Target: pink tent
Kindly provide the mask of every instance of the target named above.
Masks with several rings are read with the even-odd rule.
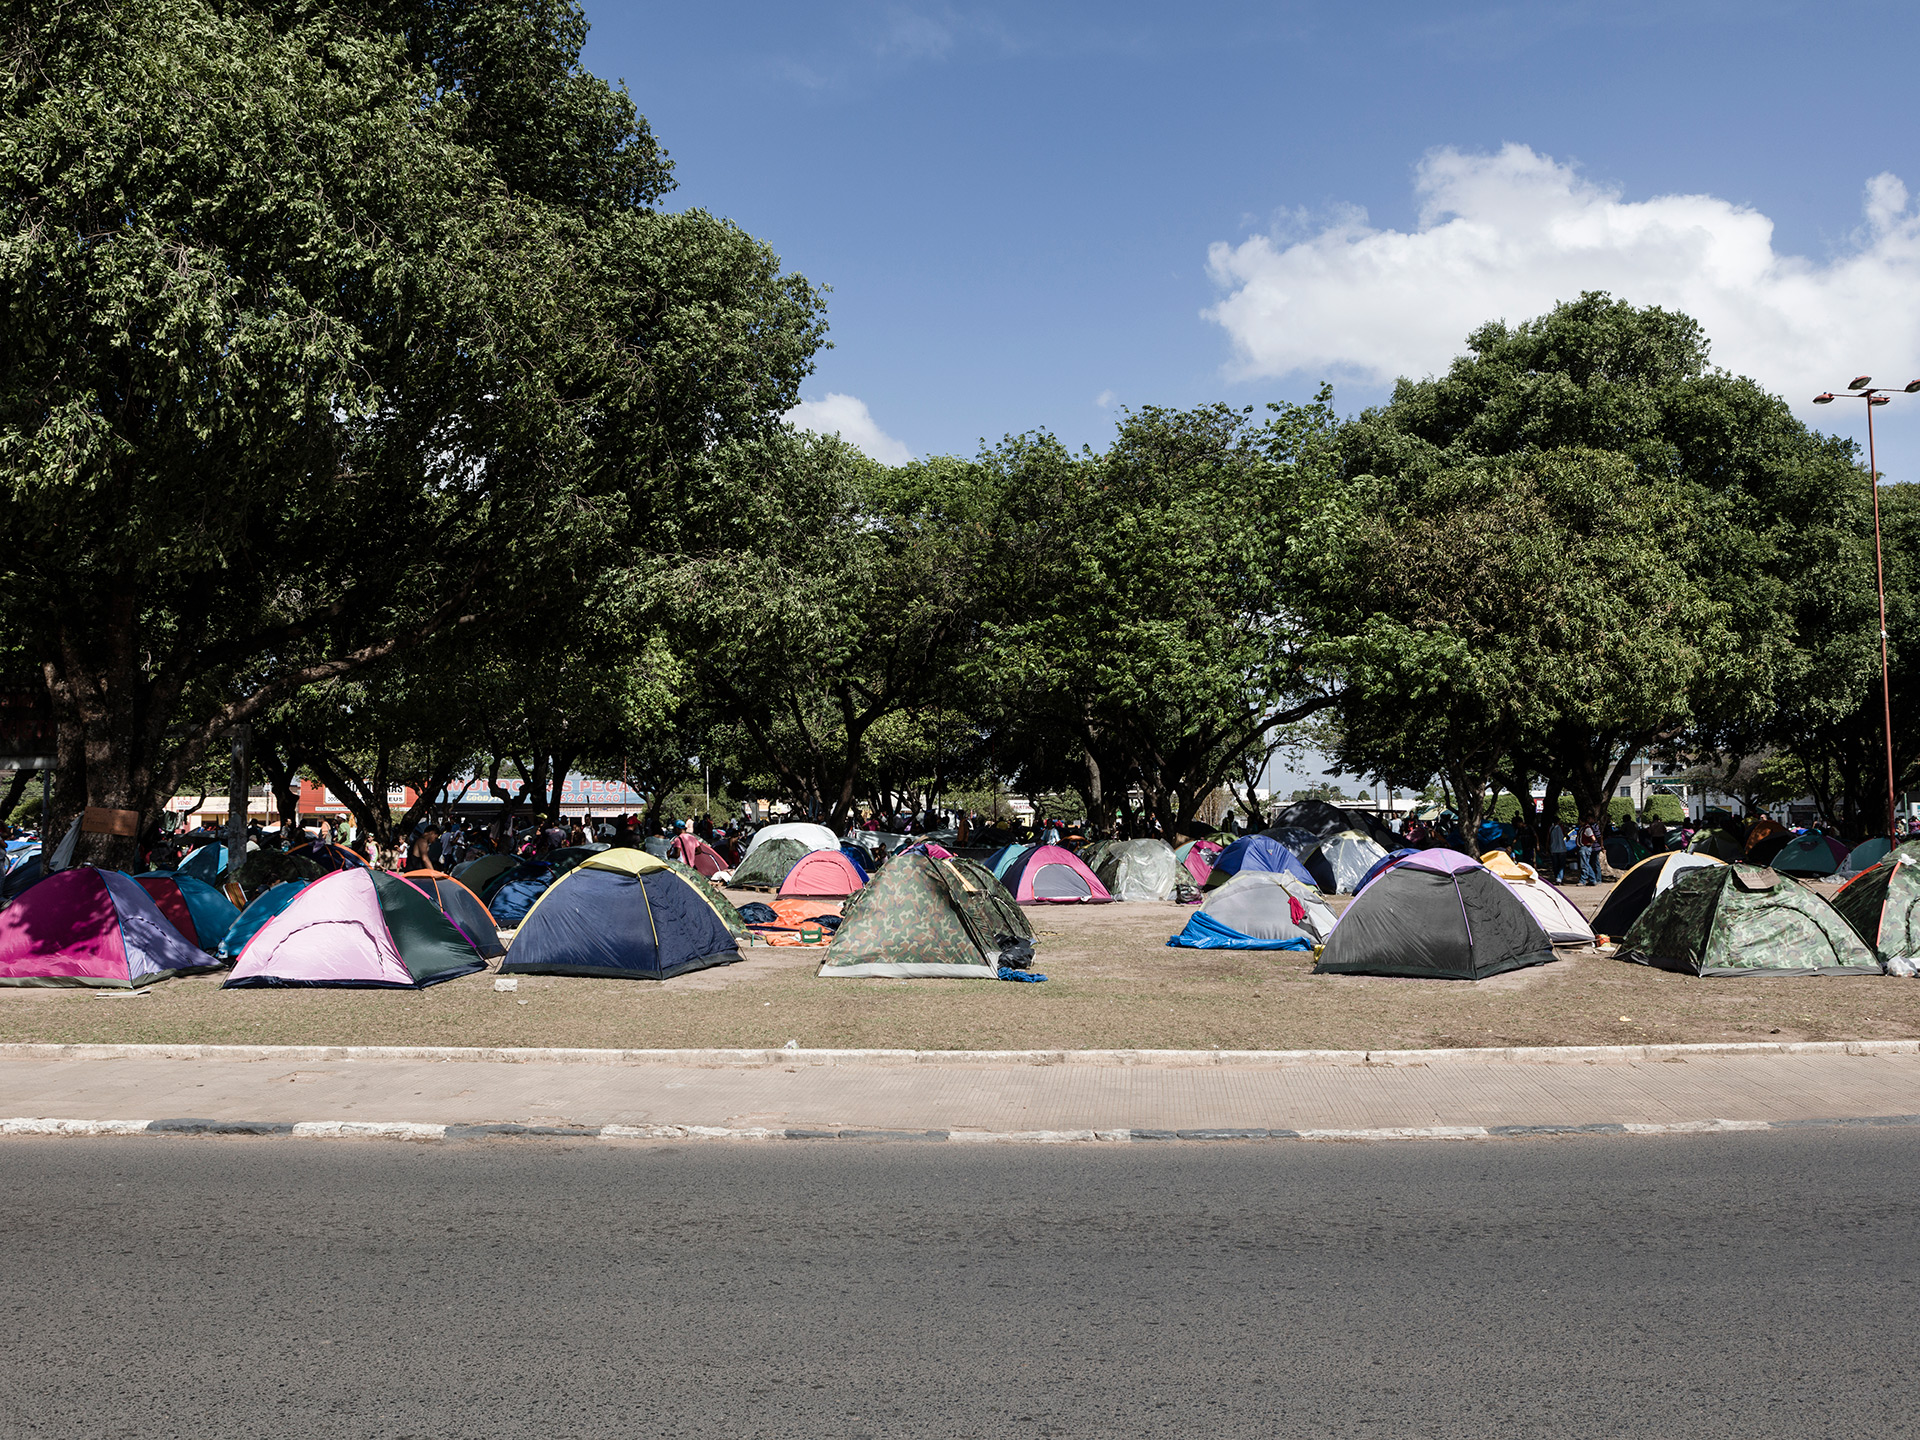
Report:
[[[1183,848],[1182,857],[1183,864],[1198,886],[1204,886],[1210,876],[1213,861],[1222,851],[1222,847],[1211,841],[1202,839],[1193,842]]]
[[[343,986],[416,988],[484,970],[487,966],[472,942],[447,919],[433,898],[407,880],[362,867],[337,870],[306,887],[249,940],[224,988],[271,986]]]
[[[668,857],[691,867],[710,880],[718,873],[731,868],[726,860],[708,843],[689,833],[682,832],[669,844]]]
[[[32,886],[0,913],[0,985],[135,988],[185,971],[213,968],[213,963],[168,922],[142,886],[118,871],[81,867],[56,873]]]
[[[842,897],[850,895],[864,887],[865,881],[850,859],[839,850],[819,850],[802,857],[794,866],[780,886],[778,892],[781,896]]]
[[[1060,846],[1042,845],[1029,848],[1001,877],[1018,904],[1055,903],[1104,903],[1113,898],[1094,873],[1074,854]]]

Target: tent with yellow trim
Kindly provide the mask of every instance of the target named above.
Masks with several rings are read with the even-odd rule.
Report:
[[[621,847],[595,853],[554,880],[527,913],[501,966],[501,974],[553,974],[596,977],[661,979],[740,959],[736,940],[711,897],[665,861],[640,850]]]

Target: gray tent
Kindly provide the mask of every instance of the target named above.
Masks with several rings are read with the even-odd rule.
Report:
[[[1169,901],[1173,899],[1179,866],[1171,846],[1157,839],[1106,842],[1097,848],[1097,855],[1084,857],[1116,901]]]
[[[1201,910],[1222,924],[1253,938],[1279,940],[1302,938],[1316,945],[1322,943],[1335,926],[1336,917],[1319,892],[1291,877],[1276,872],[1243,870],[1209,895]],[[1293,919],[1296,908],[1302,917]]]

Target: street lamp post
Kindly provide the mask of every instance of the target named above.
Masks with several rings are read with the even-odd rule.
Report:
[[[1873,412],[1875,407],[1889,403],[1894,393],[1920,394],[1920,379],[1898,388],[1871,386],[1871,376],[1856,376],[1840,392],[1824,392],[1813,399],[1814,404],[1830,404],[1837,398],[1859,398],[1865,400],[1869,443],[1869,475],[1873,501],[1876,577],[1879,612],[1879,634],[1883,687],[1883,719],[1885,746],[1887,793],[1887,838],[1890,845],[1896,843],[1895,820],[1897,811],[1888,654],[1888,639],[1878,486],[1879,478],[1874,449]]]

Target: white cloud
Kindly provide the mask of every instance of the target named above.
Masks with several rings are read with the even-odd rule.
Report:
[[[1114,391],[1110,389],[1105,389],[1092,401],[1096,407],[1104,409],[1109,408],[1115,403],[1117,397]]]
[[[882,431],[873,418],[865,402],[852,395],[830,392],[820,399],[803,401],[783,417],[797,428],[820,434],[836,434],[875,460],[888,465],[903,465],[914,458],[907,446]]]
[[[1245,379],[1298,373],[1378,384],[1443,371],[1473,328],[1492,317],[1518,323],[1588,289],[1687,312],[1705,327],[1715,364],[1756,378],[1804,410],[1811,395],[1863,371],[1899,384],[1920,373],[1920,221],[1899,178],[1883,173],[1865,185],[1864,222],[1843,253],[1819,262],[1774,251],[1772,220],[1751,209],[1705,194],[1631,200],[1522,145],[1510,144],[1494,155],[1430,152],[1417,168],[1418,225],[1410,232],[1372,229],[1363,212],[1349,212],[1297,242],[1257,235],[1240,244],[1210,246],[1210,272],[1226,294],[1206,315],[1227,329],[1238,355],[1232,372]]]

